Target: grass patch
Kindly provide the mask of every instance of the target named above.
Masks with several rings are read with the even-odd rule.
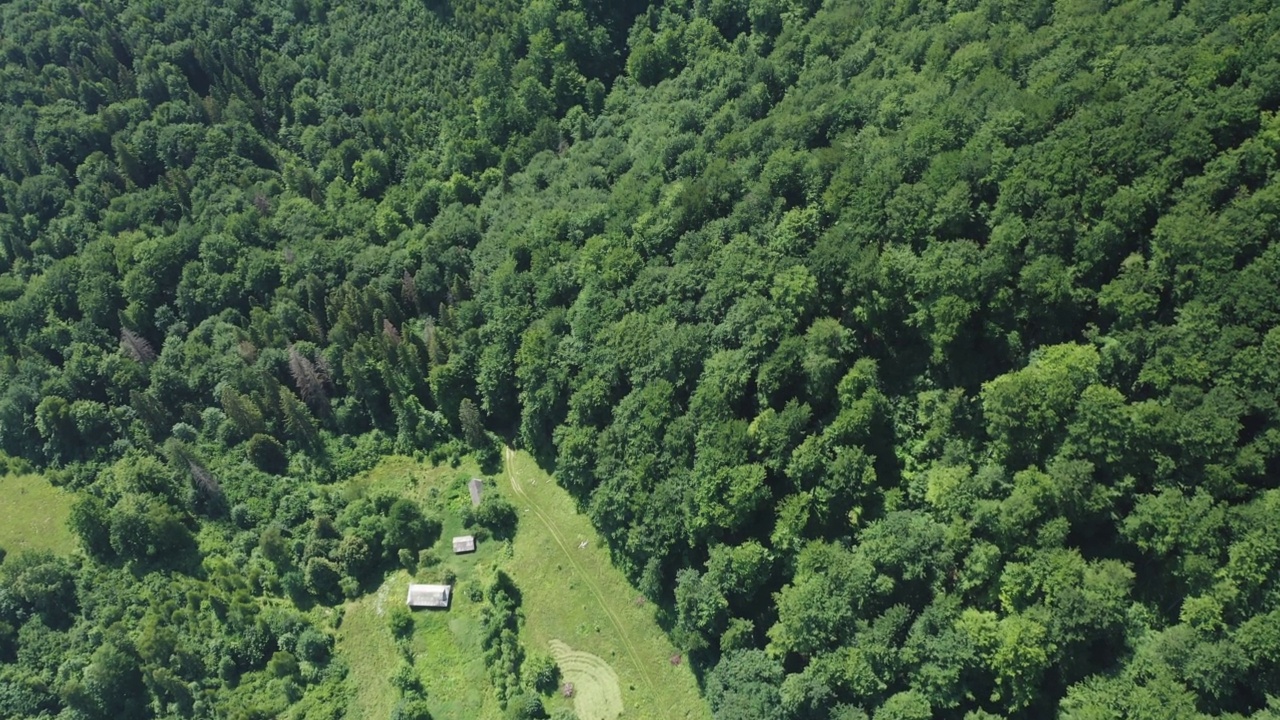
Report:
[[[428,701],[433,717],[442,720],[449,718],[501,718],[501,712],[482,657],[479,604],[469,600],[464,593],[455,594],[450,610],[427,610],[415,612],[415,631],[412,641],[416,669],[427,691]],[[407,575],[397,589],[407,590]]]
[[[67,522],[73,498],[71,494],[53,486],[43,476],[36,474],[0,476],[0,539],[0,544],[10,555],[29,550],[47,550],[61,554],[69,553],[77,547],[76,539]]]
[[[445,720],[452,718],[497,718],[501,716],[481,655],[478,605],[462,595],[456,595],[449,611],[418,611],[413,613],[415,628],[409,645],[415,669],[427,692],[428,701],[433,717]],[[392,636],[388,615],[392,608],[402,604],[411,578],[408,572],[401,571],[392,574],[377,591],[347,604],[343,621],[338,633],[337,652],[350,666],[349,682],[353,692],[349,718],[390,718],[399,696],[390,679],[402,662],[401,650]]]
[[[520,509],[520,527],[514,542],[514,560],[509,571],[524,595],[525,641],[530,651],[553,652],[561,645],[571,648],[578,659],[591,655],[606,664],[618,678],[623,706],[622,719],[689,720],[710,718],[710,711],[687,664],[673,665],[670,658],[678,652],[657,625],[652,604],[635,602],[640,595],[613,564],[588,519],[577,511],[571,498],[527,454],[507,451],[505,471],[498,486]],[[600,667],[591,670],[599,678]]]
[[[398,695],[390,680],[400,661],[400,656],[391,633],[386,615],[390,603],[402,599],[390,597],[390,584],[386,583],[374,593],[347,604],[336,642],[337,654],[348,663],[350,670],[347,680],[353,691],[349,712],[351,717],[383,718],[390,717]]]

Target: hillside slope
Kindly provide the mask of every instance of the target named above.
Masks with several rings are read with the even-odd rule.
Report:
[[[691,3],[470,0],[451,2],[23,2],[0,6],[0,448],[77,495],[69,519],[84,552],[71,557],[11,553],[0,569],[0,716],[339,717],[347,705],[345,669],[333,659],[332,607],[364,597],[439,538],[429,505],[344,495],[341,484],[394,452],[500,468],[504,440],[528,450],[584,510],[698,676],[716,718],[1268,717],[1280,688],[1280,291],[1280,182],[1280,11],[1267,2],[701,0]],[[521,623],[504,580],[489,584],[496,653],[521,654],[500,625]],[[525,696],[525,669],[513,665],[495,699]],[[397,716],[425,713],[409,680]]]
[[[465,363],[486,409],[556,468],[645,592],[670,604],[674,638],[704,664],[708,696],[719,717],[1080,717],[1173,717],[1263,712],[1279,678],[1269,627],[1277,617],[1274,514],[1280,480],[1277,373],[1280,267],[1275,238],[1280,15],[1266,5],[829,3],[740,22],[722,5],[656,12],[633,31],[629,71],[567,151],[542,155],[480,204],[474,305],[441,326],[478,339]]]

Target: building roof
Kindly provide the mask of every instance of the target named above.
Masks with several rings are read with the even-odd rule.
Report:
[[[483,484],[481,478],[472,478],[469,484],[469,490],[470,492],[472,505],[479,505],[481,500],[482,484]]]
[[[417,584],[411,584],[408,589],[406,604],[411,607],[428,607],[447,608],[450,602],[451,590],[451,585]]]
[[[452,540],[453,552],[458,553],[473,552],[476,548],[475,539],[473,535],[453,537]]]

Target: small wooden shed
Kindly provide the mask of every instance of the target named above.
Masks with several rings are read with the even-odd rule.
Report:
[[[452,537],[452,545],[454,553],[458,554],[474,552],[476,548],[475,538],[472,535]]]
[[[482,480],[479,478],[472,478],[469,483],[469,488],[471,500],[473,506],[477,506],[481,503],[482,487]]]
[[[449,608],[451,592],[451,585],[419,584],[411,584],[408,589],[406,604],[411,608]]]

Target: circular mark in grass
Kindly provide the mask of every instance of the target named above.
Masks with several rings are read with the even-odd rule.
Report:
[[[560,669],[565,681],[573,684],[574,710],[581,720],[614,720],[624,711],[618,676],[609,664],[599,657],[590,653],[575,650],[560,640],[551,640],[550,645],[551,653]]]

